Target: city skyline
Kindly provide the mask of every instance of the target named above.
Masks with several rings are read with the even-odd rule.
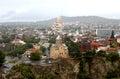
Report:
[[[120,5],[119,6],[120,1],[118,0],[1,0],[0,3],[0,22],[13,21],[38,21],[45,20],[57,17],[58,16],[90,16],[99,16],[107,18],[116,19],[120,19],[120,9],[119,11]]]

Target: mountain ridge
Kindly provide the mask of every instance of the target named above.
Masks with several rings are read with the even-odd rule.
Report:
[[[120,19],[111,19],[98,16],[77,16],[73,17],[61,16],[61,18],[63,23],[70,22],[75,22],[88,23],[120,23]],[[53,18],[48,20],[42,21],[38,21],[35,23],[46,24],[54,24],[52,23],[56,22],[56,18]]]

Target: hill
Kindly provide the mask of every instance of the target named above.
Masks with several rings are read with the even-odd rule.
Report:
[[[112,23],[114,24],[115,23],[119,24],[117,23],[120,23],[120,20],[118,19],[110,19],[97,16],[83,16],[71,17],[61,16],[63,24],[64,23],[68,22],[66,23],[70,22],[68,23],[73,22],[71,23],[75,22],[86,23],[99,23],[103,24],[101,23],[105,24],[103,23],[109,23],[107,24]],[[43,21],[38,21],[37,23],[41,24],[45,24],[50,25],[54,23],[55,21],[56,23],[56,18],[54,18],[49,20]]]

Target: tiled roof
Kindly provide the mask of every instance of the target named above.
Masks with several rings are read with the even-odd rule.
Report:
[[[114,48],[107,48],[107,51],[116,51],[118,49]]]

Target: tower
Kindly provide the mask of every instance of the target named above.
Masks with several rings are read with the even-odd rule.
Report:
[[[57,46],[58,44],[62,44],[62,38],[59,36],[57,36],[56,41]]]
[[[51,28],[52,30],[57,31],[62,30],[64,27],[61,21],[61,16],[58,16],[56,20],[56,21]]]

